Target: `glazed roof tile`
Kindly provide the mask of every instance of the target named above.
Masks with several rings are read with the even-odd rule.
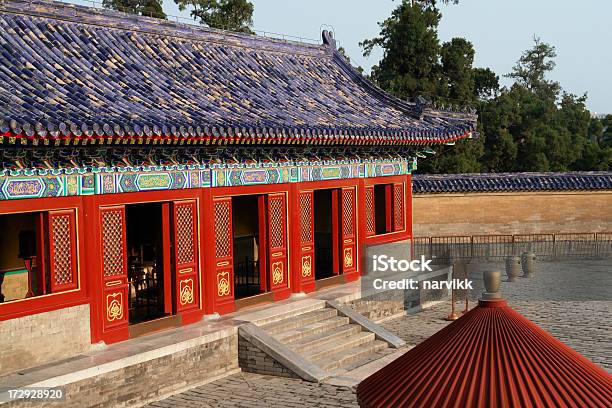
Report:
[[[478,306],[361,382],[356,389],[359,405],[364,408],[388,407],[610,407],[612,403],[612,375],[594,363],[578,353],[508,306],[505,300],[480,301]]]
[[[569,173],[489,173],[477,174],[413,175],[413,193],[479,192],[529,191],[580,190],[612,190],[612,172],[571,172]]]
[[[0,103],[5,107],[0,114],[0,133],[36,138],[117,137],[234,138],[234,140],[272,138],[290,140],[332,139],[346,142],[443,143],[469,136],[475,128],[476,115],[469,113],[441,111],[391,97],[365,80],[337,51],[333,40],[329,35],[323,45],[313,45],[222,31],[41,0],[6,0],[0,4]]]

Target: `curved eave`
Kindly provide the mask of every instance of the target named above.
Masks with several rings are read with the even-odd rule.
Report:
[[[70,132],[44,135],[28,135],[23,132],[19,133],[10,131],[0,133],[0,137],[8,139],[9,144],[28,145],[62,145],[77,144],[84,145],[107,144],[152,145],[159,144],[182,145],[256,145],[260,144],[269,145],[406,145],[429,145],[444,144],[470,137],[473,132],[467,131],[458,135],[454,134],[444,137],[424,136],[417,138],[407,138],[400,135],[386,137],[376,134],[368,133],[351,135],[327,134],[313,135],[309,132],[305,132],[305,135],[297,134],[280,135],[275,134],[257,133],[237,136],[223,135],[214,136],[183,134],[179,132],[174,135],[141,135],[110,132],[95,133],[88,135],[81,134],[77,135]]]

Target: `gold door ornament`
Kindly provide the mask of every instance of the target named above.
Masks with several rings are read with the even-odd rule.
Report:
[[[344,251],[344,266],[348,268],[353,266],[353,253],[352,248],[345,248]]]
[[[180,281],[180,301],[181,305],[191,304],[194,300],[193,291],[193,279],[187,279]]]
[[[110,322],[117,320],[123,320],[123,297],[121,292],[117,292],[112,294],[107,295],[106,300],[107,308],[106,306],[107,316],[107,320]]]
[[[312,259],[310,255],[309,255],[302,257],[302,276],[305,277],[311,276],[312,272]]]
[[[226,296],[230,294],[229,273],[230,272],[222,272],[217,274],[217,280],[218,296]]]
[[[282,283],[284,279],[283,274],[283,263],[284,262],[280,261],[278,262],[274,262],[272,265],[272,281],[274,285]]]

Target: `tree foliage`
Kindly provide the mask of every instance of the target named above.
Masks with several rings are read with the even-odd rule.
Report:
[[[380,26],[380,36],[361,42],[366,57],[374,47],[383,47],[383,59],[372,68],[371,79],[384,89],[400,98],[413,99],[420,95],[445,105],[477,107],[479,115],[478,131],[481,135],[480,139],[457,142],[454,146],[436,147],[437,154],[419,163],[419,171],[436,173],[591,170],[604,170],[612,168],[612,115],[601,119],[591,118],[586,106],[586,95],[578,96],[563,91],[559,83],[547,78],[555,66],[556,48],[534,36],[534,45],[522,54],[508,77],[515,81],[511,86],[501,88],[498,76],[488,68],[473,67],[475,52],[471,43],[463,38],[454,38],[444,44],[439,41],[437,33],[438,25],[442,16],[435,0],[404,0]]]
[[[166,19],[166,15],[163,11],[162,4],[162,0],[103,0],[103,6],[110,9],[132,14],[140,15],[162,19]]]
[[[181,11],[191,8],[190,15],[201,23],[213,28],[229,30],[238,32],[253,33],[251,28],[253,23],[252,18],[254,10],[253,4],[247,0],[174,0]]]

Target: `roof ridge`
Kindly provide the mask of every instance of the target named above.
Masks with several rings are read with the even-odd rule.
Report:
[[[202,41],[244,48],[259,49],[286,53],[291,52],[297,55],[310,55],[319,57],[329,53],[329,48],[323,45],[284,39],[266,37],[253,34],[224,30],[138,15],[102,8],[98,8],[52,0],[0,0],[0,12],[47,18],[71,22],[86,25],[178,38],[189,40]]]

